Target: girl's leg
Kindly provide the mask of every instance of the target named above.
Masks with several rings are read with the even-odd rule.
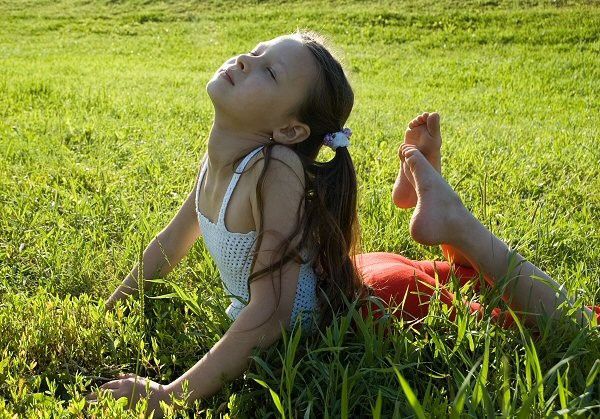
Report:
[[[464,286],[467,282],[472,282],[475,291],[479,291],[479,282],[480,274],[474,269],[469,266],[464,266],[449,262],[443,261],[410,261],[413,265],[430,276],[437,279],[438,282],[442,285],[447,285],[453,277],[457,279],[460,286]]]
[[[361,273],[365,270],[374,271],[391,265],[414,269],[424,273],[435,280],[441,285],[446,285],[450,280],[453,274],[457,278],[461,286],[472,280],[479,278],[479,273],[475,270],[469,267],[457,266],[445,261],[418,261],[407,258],[399,254],[383,252],[371,252],[373,253],[362,254],[358,256],[356,265]]]
[[[466,209],[456,194],[440,175],[432,167],[416,148],[409,146],[404,146],[403,156],[411,171],[418,202],[411,220],[411,235],[417,242],[428,245],[448,244],[457,250],[494,285],[498,285],[501,280],[505,281],[505,297],[514,310],[526,313],[525,320],[533,320],[528,317],[544,314],[558,318],[561,314],[558,307],[569,300],[563,286],[559,285],[546,274],[517,253],[510,250],[507,245],[495,236]],[[577,318],[586,321],[593,313],[583,306],[577,313]]]
[[[440,292],[439,297],[444,304],[451,306],[455,296],[443,287],[438,287],[441,283],[436,284],[436,279],[425,272],[418,266],[419,262],[412,261],[400,255],[387,253],[368,253],[359,255],[355,259],[356,268],[360,272],[365,284],[371,287],[374,291],[376,296],[382,299],[388,306],[401,308],[395,314],[407,320],[421,320],[428,314],[429,301],[438,288]],[[366,314],[366,308],[362,314]],[[474,307],[475,311],[480,307]]]
[[[450,264],[446,262],[412,261],[400,255],[388,253],[368,253],[359,255],[355,258],[355,264],[365,283],[373,289],[376,296],[382,299],[389,307],[398,308],[393,314],[408,321],[420,321],[427,315],[431,298],[438,289],[440,302],[450,307],[455,299],[454,295],[443,286],[448,282],[452,268]],[[491,313],[493,319],[504,327],[509,327],[512,323],[510,317],[503,315],[499,309],[494,309]],[[480,275],[469,269],[454,273],[462,283],[469,281]],[[482,315],[484,311],[480,303],[468,302],[470,311]],[[368,313],[368,307],[364,306],[361,311],[365,317]],[[380,317],[380,313],[374,312],[374,318]],[[451,319],[455,312],[451,311]],[[372,311],[377,307],[371,306]]]

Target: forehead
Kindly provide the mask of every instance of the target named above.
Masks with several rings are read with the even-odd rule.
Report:
[[[295,80],[304,77],[313,77],[316,73],[316,64],[311,52],[303,43],[298,40],[291,37],[280,37],[267,41],[259,43],[258,47],[264,51],[266,56],[271,58],[285,68],[285,70],[291,80]]]

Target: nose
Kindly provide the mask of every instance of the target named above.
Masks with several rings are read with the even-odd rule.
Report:
[[[237,57],[236,61],[236,65],[240,67],[241,71],[248,71],[250,68],[250,61],[249,57],[245,54],[242,54]]]

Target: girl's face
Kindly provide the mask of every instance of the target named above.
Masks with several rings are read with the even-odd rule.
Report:
[[[221,117],[225,117],[230,123],[243,129],[261,132],[270,131],[289,123],[294,116],[293,114],[305,97],[317,75],[316,63],[309,49],[292,37],[281,37],[258,44],[251,52],[233,57],[223,64],[208,83],[206,88],[215,108],[215,112]]]

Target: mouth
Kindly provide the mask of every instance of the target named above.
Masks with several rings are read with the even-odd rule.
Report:
[[[232,78],[228,72],[228,70],[225,70],[222,72],[232,85],[235,85],[235,83],[234,83]]]

